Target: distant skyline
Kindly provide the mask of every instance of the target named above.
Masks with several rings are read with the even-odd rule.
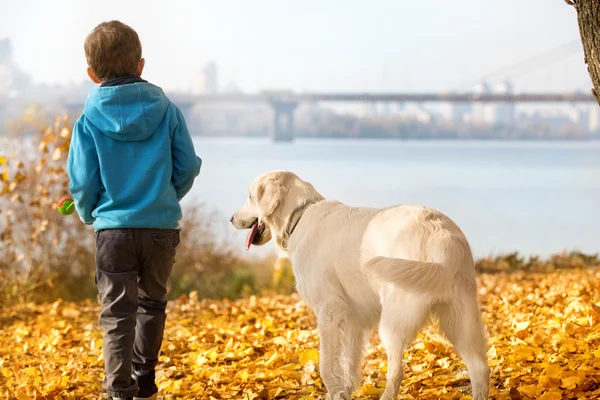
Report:
[[[84,1],[0,0],[0,37],[10,37],[13,45],[13,59],[18,66],[33,77],[35,83],[60,84],[78,83],[86,79],[83,41],[88,32],[101,21],[118,19],[132,26],[140,34],[146,63],[145,78],[169,90],[190,90],[199,88],[203,67],[212,60],[217,64],[221,89],[233,82],[244,91],[252,92],[264,89],[288,89],[300,91],[442,91],[460,88],[488,74],[559,46],[579,39],[575,10],[560,0],[528,0],[524,2],[501,2],[426,0],[418,2],[403,2],[395,0],[363,1],[306,0],[302,1],[263,0],[243,1],[175,1],[168,4],[154,0],[144,1],[121,1],[107,0],[100,3]],[[581,89],[588,92],[591,86],[583,59],[583,50],[579,50],[546,66],[510,77],[518,91],[555,91]]]

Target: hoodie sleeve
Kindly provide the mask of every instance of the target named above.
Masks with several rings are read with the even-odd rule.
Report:
[[[188,193],[192,186],[195,178],[199,174],[202,162],[202,160],[196,155],[192,139],[187,127],[185,120],[181,111],[175,105],[177,123],[173,134],[172,145],[173,168],[172,181],[176,190],[178,200],[181,200]]]
[[[74,199],[76,209],[82,221],[86,224],[91,224],[96,220],[92,217],[92,213],[98,202],[101,191],[101,185],[99,163],[94,140],[90,132],[86,131],[84,127],[84,115],[77,120],[74,126],[69,151],[67,166],[67,173],[70,179],[69,190]]]

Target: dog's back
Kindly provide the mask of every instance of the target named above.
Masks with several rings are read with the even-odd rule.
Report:
[[[292,262],[298,290],[306,303],[317,313],[326,296],[337,296],[344,299],[348,304],[352,304],[353,316],[360,325],[372,327],[376,326],[380,313],[380,304],[378,295],[364,278],[360,268],[360,252],[364,233],[370,221],[380,211],[376,209],[350,207],[336,201],[324,201],[310,207],[302,217],[289,244],[292,256]],[[300,251],[295,249],[307,249]]]

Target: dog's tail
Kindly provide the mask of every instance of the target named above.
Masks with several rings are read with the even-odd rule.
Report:
[[[415,261],[397,258],[379,257],[375,257],[367,262],[364,267],[365,274],[370,277],[383,282],[393,284],[408,292],[428,294],[441,298],[446,298],[451,294],[453,282],[454,270],[451,266],[439,263]]]

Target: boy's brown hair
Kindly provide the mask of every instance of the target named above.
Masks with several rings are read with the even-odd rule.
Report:
[[[109,79],[136,74],[138,63],[142,57],[142,52],[141,43],[137,34],[131,27],[119,21],[115,21],[104,22],[98,25],[86,38],[84,44],[86,58],[88,65],[100,81],[105,81]]]

